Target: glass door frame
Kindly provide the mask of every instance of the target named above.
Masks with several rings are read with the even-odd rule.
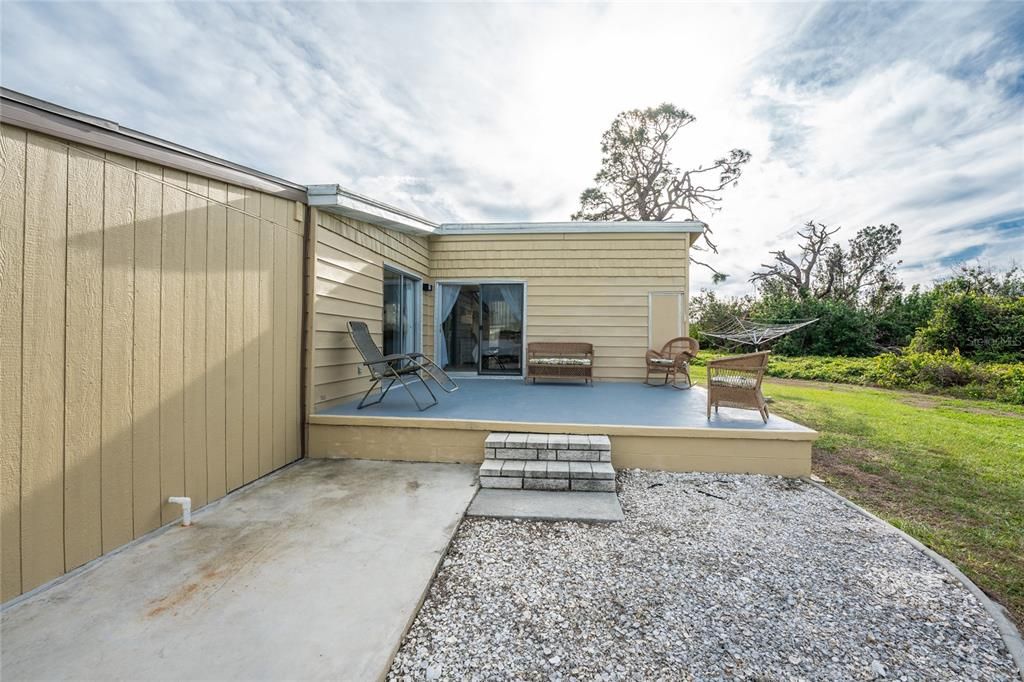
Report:
[[[441,327],[444,321],[440,319],[440,307],[437,303],[440,299],[442,287],[446,285],[471,285],[475,286],[497,284],[522,285],[523,306],[522,324],[522,337],[520,357],[520,370],[518,374],[485,373],[480,371],[482,357],[478,357],[476,372],[450,372],[455,376],[470,377],[483,377],[499,379],[506,378],[520,378],[525,375],[526,353],[528,333],[528,281],[521,279],[493,278],[471,279],[455,278],[453,279],[438,279],[434,281],[435,293],[433,312],[434,321],[433,326],[435,340],[441,332]],[[435,358],[437,353],[435,348]]]
[[[404,297],[401,292],[406,281],[413,285],[414,298],[414,311],[415,321],[411,323],[413,330],[413,348],[402,352],[422,352],[423,348],[423,280],[422,276],[389,263],[384,263],[383,271],[388,271],[400,277],[400,288],[399,299],[400,305],[404,305]],[[383,290],[382,292],[382,314],[383,310]],[[383,334],[383,316],[382,318],[382,336]],[[402,313],[397,316],[402,319]]]

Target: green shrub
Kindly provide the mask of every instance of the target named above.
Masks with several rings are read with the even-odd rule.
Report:
[[[964,357],[957,351],[938,351],[927,353],[884,354],[874,357],[837,357],[772,355],[768,367],[768,375],[772,377],[873,386],[978,399],[986,399],[1024,405],[1024,363],[979,363]],[[721,353],[702,353],[693,364],[702,366],[707,360],[725,355]]]
[[[922,291],[916,284],[908,293],[895,293],[875,315],[876,336],[875,343],[883,349],[906,348],[918,329],[926,325],[932,314],[937,295],[935,291]]]
[[[918,330],[910,345],[911,350],[920,352],[957,350],[967,356],[981,360],[1007,358],[1024,360],[1024,297],[1005,297],[973,292],[955,292],[939,298],[926,325]]]
[[[872,315],[851,302],[835,300],[804,299],[777,295],[772,295],[761,299],[752,305],[751,314],[752,319],[779,320],[800,320],[817,318],[817,322],[779,339],[773,346],[773,350],[782,354],[798,356],[812,355],[819,356],[868,356],[877,352],[876,335],[876,326]]]

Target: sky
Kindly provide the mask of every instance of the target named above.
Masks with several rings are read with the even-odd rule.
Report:
[[[731,277],[716,289],[727,295],[749,293],[749,275],[775,249],[795,250],[797,229],[809,219],[841,227],[841,241],[866,225],[895,222],[903,228],[900,272],[906,282],[928,284],[965,260],[1001,267],[1024,262],[1024,3],[784,3],[584,4],[22,3],[5,0],[0,7],[0,80],[5,86],[304,184],[336,183],[440,222],[567,221],[600,165],[600,135],[620,111],[670,102],[691,112],[697,120],[678,135],[671,154],[676,165],[693,169],[738,147],[754,155],[737,186],[726,191],[721,210],[705,216],[721,248],[707,260]],[[711,287],[710,271],[693,268],[692,288]]]

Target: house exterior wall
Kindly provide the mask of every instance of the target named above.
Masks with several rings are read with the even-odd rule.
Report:
[[[4,125],[2,129],[2,229],[0,235],[0,471],[2,478],[0,517],[0,600],[7,601],[178,517],[180,508],[164,503],[170,495],[188,495],[197,508],[301,456],[301,371],[303,204]]]
[[[436,281],[491,279],[524,280],[527,284],[527,341],[573,341],[593,343],[595,349],[594,374],[596,380],[642,381],[645,371],[644,355],[649,346],[649,294],[656,292],[683,292],[686,302],[688,282],[688,235],[684,233],[622,233],[594,233],[438,235],[430,238],[431,272]],[[682,330],[686,334],[686,310],[682,311]],[[654,339],[656,344],[668,339]]]
[[[361,365],[361,357],[351,341],[347,323],[353,320],[366,321],[378,346],[382,345],[383,279],[385,265],[401,269],[431,284],[429,246],[426,238],[385,229],[355,220],[315,211],[316,247],[313,272],[315,297],[312,336],[312,372],[310,405],[315,412],[360,396],[371,385],[367,372]],[[431,357],[433,352],[433,292],[422,292],[423,352]]]

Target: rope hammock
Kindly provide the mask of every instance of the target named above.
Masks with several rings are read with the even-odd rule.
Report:
[[[751,345],[757,350],[764,344],[774,340],[817,321],[816,319],[774,323],[734,318],[735,322],[723,329],[710,332],[700,332],[706,336],[734,342],[745,345]]]

